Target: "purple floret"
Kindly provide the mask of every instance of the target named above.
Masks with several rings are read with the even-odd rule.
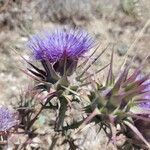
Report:
[[[36,60],[48,60],[51,62],[55,62],[65,58],[65,57],[69,59],[77,59],[82,56],[93,47],[94,43],[94,41],[92,37],[86,32],[82,30],[76,29],[77,30],[66,29],[68,30],[60,29],[53,32],[46,32],[41,35],[34,35],[29,41],[27,45],[31,49]]]
[[[149,78],[143,82],[143,83],[141,84],[146,86],[144,90],[142,91],[144,92],[146,93],[144,93],[142,98],[146,100],[143,102],[144,101],[140,102],[139,102],[138,106],[143,109],[147,109],[150,110],[150,78]],[[140,74],[140,75],[137,76],[136,80],[139,81],[143,79],[144,79],[145,76]]]
[[[149,109],[150,111],[150,101],[146,101],[148,102],[143,102],[139,103],[139,107],[140,107],[144,109]]]
[[[142,84],[143,85],[145,85],[145,87],[143,91],[144,92],[145,92],[143,99],[148,99],[150,102],[150,78],[146,79]],[[138,81],[144,79],[145,76],[141,74],[137,76],[136,80]]]
[[[3,132],[8,131],[13,127],[17,126],[19,122],[18,117],[18,115],[13,110],[9,110],[8,108],[4,106],[0,106],[0,132]]]
[[[144,96],[144,98],[150,101],[150,79],[146,81],[145,84],[147,85],[146,90],[145,88],[146,94]],[[149,103],[150,103],[150,102],[149,101]]]

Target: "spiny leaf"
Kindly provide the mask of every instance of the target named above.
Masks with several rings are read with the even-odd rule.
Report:
[[[51,63],[48,61],[42,61],[42,64],[46,71],[47,75],[47,80],[51,82],[56,83],[60,78],[59,77],[53,68]]]
[[[88,70],[91,66],[93,64],[100,58],[103,53],[107,50],[108,46],[107,44],[107,47],[94,59],[83,71],[77,78],[78,79],[79,79],[84,75],[87,70],[88,72]]]
[[[100,114],[100,110],[99,112],[98,108],[95,108],[93,112],[85,119],[78,129],[77,132],[79,132],[92,120],[95,116]]]
[[[110,64],[110,66],[107,78],[106,82],[106,86],[109,86],[113,84],[114,82],[113,68],[113,59],[114,53],[114,49],[112,49],[111,59]]]
[[[131,123],[125,120],[124,119],[124,123],[137,135],[148,147],[150,150],[150,144],[148,142],[143,136],[137,128]]]
[[[129,70],[127,66],[123,71],[119,76],[119,77],[116,81],[112,90],[114,91],[118,91],[120,88],[123,82],[126,80],[128,73]]]
[[[31,66],[38,72],[44,76],[46,76],[46,72],[38,68],[28,61],[26,60],[27,63]]]
[[[130,83],[134,82],[136,80],[137,76],[141,74],[141,70],[139,68],[137,69],[136,69],[132,75],[126,80],[127,81],[123,83],[122,87],[124,87],[128,85]]]
[[[84,77],[82,80],[81,78],[81,82],[82,82],[87,79],[87,78],[92,77],[92,76],[97,74],[109,66],[109,64],[106,65],[100,69],[95,72],[94,74],[89,74],[91,75]]]
[[[79,68],[85,66],[86,64],[89,60],[90,59],[87,59],[76,68]],[[91,58],[93,56],[98,49],[100,45],[100,43],[95,49],[91,55],[88,57]]]
[[[142,62],[141,64],[134,72],[127,80],[124,84],[123,86],[126,86],[126,84],[130,83],[136,79],[138,75],[141,75],[141,71],[144,66],[144,64],[145,64],[147,59],[148,59],[150,55],[146,56],[146,57]],[[137,55],[135,55],[132,59],[130,63],[130,64],[127,65],[130,67],[131,67],[131,65],[134,61],[135,60]]]
[[[28,68],[26,69],[28,70],[33,74],[38,77],[44,80],[46,78],[44,76]]]
[[[38,72],[42,74],[44,77],[46,75],[45,71],[42,70],[38,68],[26,59],[13,48],[10,48],[18,55],[28,64],[32,67]]]
[[[29,73],[28,72],[28,71],[21,69],[20,69],[22,72],[29,76],[33,79],[37,81],[41,81],[42,80],[34,76]]]
[[[43,84],[39,84],[35,86],[34,89],[37,90],[43,90],[43,92],[46,88],[47,90],[47,85]]]
[[[139,80],[135,80],[134,82],[130,83],[127,85],[126,84],[125,90],[127,91],[131,89],[133,89],[141,85],[143,84],[141,83],[143,83],[148,80],[146,79],[149,79],[149,75],[148,75],[144,77]],[[148,84],[144,84],[147,86],[149,86],[150,84],[149,82]]]

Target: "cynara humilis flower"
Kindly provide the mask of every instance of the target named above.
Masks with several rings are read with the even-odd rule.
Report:
[[[42,63],[46,61],[50,61],[49,62],[54,64],[54,69],[62,74],[64,73],[64,66],[69,71],[70,69],[73,70],[73,68],[76,68],[77,62],[80,57],[81,57],[92,48],[94,44],[94,40],[93,39],[88,33],[83,30],[77,29],[59,29],[52,32],[45,32],[42,34],[34,35],[29,41],[27,45],[32,51],[32,53],[35,59],[41,61]],[[67,73],[70,74],[72,73]]]
[[[16,127],[19,123],[18,115],[14,110],[8,109],[8,108],[4,106],[0,106],[0,132],[6,132],[10,130],[11,128]]]

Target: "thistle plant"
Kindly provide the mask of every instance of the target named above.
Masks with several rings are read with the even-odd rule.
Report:
[[[1,143],[5,143],[9,134],[15,132],[15,130],[17,130],[19,123],[20,123],[19,118],[17,111],[16,111],[5,106],[0,106],[0,131],[1,141],[0,141]]]
[[[76,95],[69,91],[76,91],[78,87],[73,85],[69,80],[68,77],[72,75],[75,71],[77,67],[78,61],[80,58],[84,57],[83,55],[91,49],[94,45],[94,40],[89,34],[82,30],[63,29],[59,29],[51,33],[46,32],[41,35],[35,35],[31,38],[27,44],[31,51],[34,59],[38,61],[42,64],[43,69],[37,67],[29,62],[28,63],[33,69],[28,68],[28,72],[24,71],[29,75],[32,76],[37,82],[36,86],[33,88],[39,91],[39,93],[46,92],[48,93],[44,99],[45,101],[41,103],[42,105],[40,111],[41,112],[44,107],[48,107],[53,108],[55,107],[59,109],[59,114],[56,120],[55,130],[62,130],[63,125],[66,111],[71,100],[72,101],[77,101]],[[50,101],[55,98],[58,101],[56,106]],[[67,97],[71,97],[70,101]],[[36,121],[36,117],[32,122]]]
[[[27,69],[22,71],[32,78],[35,82],[34,86],[25,95],[21,95],[19,104],[17,108],[19,115],[19,125],[14,118],[9,119],[10,114],[6,120],[5,117],[5,111],[1,113],[1,107],[0,110],[0,118],[2,115],[2,120],[1,131],[8,130],[17,126],[18,128],[22,129],[23,133],[28,135],[27,141],[23,144],[21,148],[24,148],[33,141],[31,140],[38,135],[35,131],[34,125],[43,111],[56,110],[57,114],[55,120],[54,127],[53,127],[56,134],[65,137],[62,144],[68,143],[71,149],[76,149],[79,147],[75,143],[76,139],[71,137],[71,133],[77,134],[82,131],[86,125],[93,122],[99,127],[99,131],[104,130],[110,142],[111,142],[119,149],[146,148],[150,148],[149,140],[150,138],[149,130],[150,114],[150,76],[142,74],[142,66],[131,72],[131,67],[128,63],[120,72],[116,77],[113,73],[113,55],[114,51],[112,49],[112,53],[110,63],[91,74],[88,71],[91,67],[105,51],[108,48],[105,49],[88,64],[89,61],[85,55],[88,51],[93,50],[92,54],[88,58],[93,57],[98,48],[96,47],[96,43],[93,37],[85,31],[80,29],[66,29],[62,28],[51,32],[44,32],[40,34],[33,35],[29,40],[27,46],[32,55],[32,61],[29,61],[23,58],[28,65]],[[73,122],[69,124],[65,121],[67,113],[74,102],[82,107],[82,112],[86,116],[79,120],[73,120]],[[104,70],[105,68],[109,68],[106,78],[106,82],[94,81],[92,76]],[[125,141],[120,145],[117,144],[118,139],[121,135],[125,136]],[[88,99],[88,105],[87,103],[83,105],[85,97]],[[40,62],[40,66],[33,63],[35,61]],[[85,95],[81,95],[81,91],[85,91]],[[5,123],[9,126],[2,127]],[[85,60],[81,63],[80,59]],[[139,126],[142,122],[143,127]],[[57,140],[57,136],[53,138]]]
[[[94,41],[89,35],[89,34],[84,31],[76,30],[69,30],[69,29],[62,31],[64,30],[59,29],[51,33],[43,33],[43,37],[40,37],[40,35],[36,35],[32,37],[30,41],[28,43],[28,47],[32,50],[34,58],[37,60],[41,61],[43,67],[46,67],[46,63],[48,63],[48,62],[52,65],[53,63],[53,66],[54,70],[60,74],[60,76],[67,75],[67,76],[72,74],[75,69],[79,58],[84,56],[83,55],[83,54],[93,47]],[[58,77],[54,77],[57,79],[58,79]]]
[[[148,126],[150,120],[149,118],[150,100],[150,79],[149,75],[142,75],[141,68],[136,69],[133,73],[130,73],[130,66],[128,65],[122,70],[119,75],[115,78],[112,72],[112,64],[110,67],[106,82],[104,84],[100,83],[97,83],[95,90],[91,91],[89,97],[91,104],[84,109],[88,113],[92,113],[86,119],[83,123],[83,126],[91,121],[93,121],[100,126],[100,129],[103,129],[111,141],[117,146],[117,137],[122,134],[126,136],[126,141],[121,147],[121,149],[128,149],[129,144],[133,149],[133,147],[138,148],[142,147],[143,144],[146,144],[147,148],[150,148],[150,146],[148,142],[149,138],[148,134],[144,133],[144,130],[149,131],[145,128],[145,129],[140,126],[139,121],[145,122],[145,127],[149,127]],[[136,140],[135,137],[139,137]]]

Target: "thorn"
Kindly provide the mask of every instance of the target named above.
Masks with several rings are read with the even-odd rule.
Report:
[[[106,65],[105,66],[98,70],[94,73],[87,76],[82,79],[81,78],[81,82],[82,82],[88,78],[94,76],[96,74],[97,74],[106,68],[110,65],[110,63]]]
[[[114,81],[113,68],[113,64],[114,50],[114,45],[112,48],[111,60],[110,61],[110,66],[107,78],[106,82],[106,86],[111,85]]]
[[[79,68],[86,65],[86,63],[90,60],[88,59],[87,59],[81,64],[76,68]],[[100,46],[100,44],[97,44],[99,45],[95,48],[94,52],[88,57],[91,58],[93,56]]]
[[[85,120],[77,130],[76,133],[79,133],[84,127],[85,129],[85,126],[97,115],[101,113],[99,112],[98,108],[95,108],[94,110]]]
[[[91,66],[92,65],[97,61],[100,56],[101,58],[101,56],[107,49],[110,44],[105,47],[107,48],[104,48],[102,52],[88,65],[83,71],[77,78],[78,79],[80,79]]]
[[[32,75],[25,70],[24,70],[20,68],[21,71],[33,79],[37,81],[42,81],[40,79]]]

